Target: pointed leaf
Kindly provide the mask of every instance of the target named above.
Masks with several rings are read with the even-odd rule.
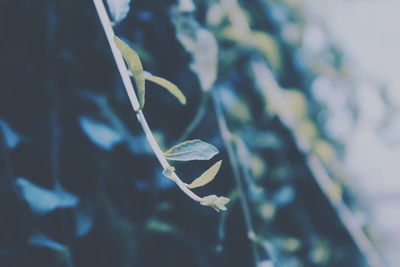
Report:
[[[80,117],[79,122],[85,134],[97,145],[102,148],[106,150],[110,150],[114,145],[119,143],[123,141],[123,137],[122,134],[113,129],[107,125],[93,120],[86,117]]]
[[[177,86],[171,82],[163,78],[156,76],[152,75],[151,73],[145,72],[145,79],[149,81],[153,82],[165,88],[166,89],[173,95],[177,98],[182,105],[185,105],[187,101],[185,96]]]
[[[255,31],[244,34],[238,31],[232,26],[227,26],[221,33],[222,37],[232,41],[240,43],[258,50],[269,62],[274,69],[278,71],[281,69],[281,54],[278,46],[273,36],[267,33],[259,31]]]
[[[112,18],[113,21],[117,23],[118,22],[122,21],[127,15],[129,11],[130,7],[130,4],[131,0],[107,0],[107,2]]]
[[[40,215],[53,211],[54,209],[61,208],[76,207],[79,201],[78,197],[60,189],[55,191],[54,191],[40,187],[34,184],[28,180],[23,178],[18,178],[16,181],[17,186],[19,186],[21,190],[23,198],[24,198],[34,212]]]
[[[172,148],[165,152],[165,155],[168,160],[184,161],[197,160],[209,160],[215,155],[219,153],[218,149],[214,146],[208,143],[202,141],[198,139],[186,141],[172,147]]]
[[[2,120],[0,120],[0,131],[4,132],[3,133],[4,138],[6,146],[11,149],[15,148],[20,142],[21,141],[21,137],[11,128],[11,126],[4,121]]]
[[[259,50],[268,61],[275,70],[280,71],[282,66],[280,65],[282,64],[281,59],[281,54],[278,46],[274,38],[270,35],[264,32],[258,31],[254,31],[252,34],[252,43],[255,48]]]
[[[33,245],[35,245],[48,248],[59,251],[67,251],[68,249],[66,246],[51,239],[45,235],[40,233],[35,233],[30,237],[28,242]]]
[[[124,42],[116,36],[114,36],[114,40],[122,55],[127,63],[135,82],[137,89],[139,97],[140,109],[142,109],[144,105],[145,101],[145,78],[141,61],[137,53],[132,49]]]
[[[75,216],[75,223],[76,235],[80,237],[84,236],[88,233],[89,233],[92,228],[94,223],[92,217],[88,214],[84,212],[77,210]]]
[[[200,177],[196,178],[192,183],[188,185],[188,188],[194,188],[198,187],[203,186],[212,181],[215,177],[219,170],[221,166],[222,160],[220,160],[203,173]]]

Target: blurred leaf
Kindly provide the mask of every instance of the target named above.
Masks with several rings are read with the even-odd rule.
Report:
[[[131,0],[107,0],[107,2],[112,18],[113,21],[117,23],[123,20],[127,15],[129,13],[130,5]]]
[[[335,148],[329,143],[326,141],[322,139],[318,139],[314,141],[313,146],[313,150],[318,157],[325,163],[332,163],[336,158]]]
[[[256,179],[258,179],[262,178],[265,174],[267,169],[266,160],[255,154],[249,159],[251,163],[250,168],[252,176]]]
[[[275,40],[271,35],[264,32],[258,31],[254,31],[252,34],[252,41],[255,48],[259,50],[262,54],[268,61],[273,69],[277,71],[280,71],[282,67],[279,48]]]
[[[114,36],[114,40],[122,55],[127,63],[135,82],[137,89],[139,97],[140,109],[144,108],[145,100],[145,77],[142,64],[140,58],[136,52],[132,49],[124,42],[116,36]]]
[[[168,90],[169,92],[177,98],[182,105],[185,105],[187,101],[185,96],[177,86],[171,82],[163,78],[156,76],[155,76],[148,72],[144,72],[146,81],[147,80],[153,82]]]
[[[23,178],[18,178],[16,181],[17,186],[21,189],[23,197],[29,205],[31,207],[32,211],[40,215],[53,211],[54,209],[61,208],[76,207],[79,201],[78,197],[75,196],[61,189],[54,191],[42,188],[32,183],[28,180]]]
[[[168,223],[155,219],[151,219],[149,220],[148,220],[145,226],[145,227],[147,231],[163,233],[172,233],[176,231],[175,227]]]
[[[190,66],[192,70],[196,73],[199,79],[202,90],[207,91],[211,90],[213,86],[217,76],[217,69],[218,65],[217,61],[218,57],[218,45],[213,34],[204,28],[201,28],[196,31],[196,48],[192,54],[193,58],[192,64]]]
[[[209,160],[214,156],[219,153],[218,149],[214,146],[208,143],[202,141],[198,139],[186,141],[172,147],[172,148],[165,152],[165,155],[168,160],[182,161],[201,160]]]
[[[253,149],[279,149],[282,145],[281,137],[272,131],[259,131],[255,129],[249,128],[251,129],[244,129],[243,133],[240,135],[242,135],[244,140],[251,141],[246,143],[246,145]]]
[[[221,33],[221,37],[226,39],[232,41],[239,43],[246,46],[249,46],[259,51],[267,60],[270,64],[273,69],[280,72],[282,63],[280,54],[279,47],[274,38],[269,34],[265,32],[259,31],[254,31],[246,33],[241,32],[237,31],[234,27],[230,26],[225,27]]]
[[[296,124],[296,128],[301,135],[305,137],[309,140],[313,140],[313,139],[317,138],[318,134],[318,130],[315,124],[310,120],[306,118],[305,118],[301,120],[297,126]]]
[[[276,207],[273,203],[265,201],[265,202],[259,205],[258,210],[259,214],[261,215],[263,219],[268,221],[274,218],[274,217],[276,213]]]
[[[2,120],[0,120],[0,129],[3,133],[5,139],[5,143],[8,148],[12,149],[14,148],[20,143],[21,139],[19,135],[11,128],[11,126],[4,121]]]
[[[245,98],[238,96],[232,86],[227,85],[227,86],[223,85],[218,87],[221,101],[227,113],[231,119],[238,122],[243,124],[247,123],[253,119],[249,106]]]
[[[235,92],[233,85],[228,84],[219,86],[218,85],[219,97],[230,119],[234,120],[242,124],[250,122],[253,118],[246,98],[242,97]]]
[[[64,245],[57,242],[51,239],[43,234],[38,233],[34,233],[29,239],[29,242],[30,244],[44,247],[59,251],[68,251],[68,248]]]
[[[171,16],[175,27],[177,40],[182,44],[186,51],[192,55],[192,60],[190,67],[197,76],[202,90],[209,91],[213,86],[217,76],[218,64],[218,44],[213,34],[206,29],[201,27],[194,17],[193,13],[183,12],[177,8],[173,8]]]
[[[91,217],[88,214],[78,210],[75,214],[76,234],[80,237],[84,236],[91,230],[93,225],[93,221]]]
[[[280,206],[284,206],[289,204],[292,203],[295,198],[295,191],[292,186],[287,185],[282,187],[274,194],[274,197],[273,197],[276,204]]]
[[[182,12],[191,12],[195,10],[195,6],[192,0],[180,0],[179,3],[178,9]]]
[[[289,237],[283,237],[285,238],[281,238],[279,243],[280,243],[281,246],[285,251],[293,253],[301,248],[301,242],[297,238]]]
[[[93,120],[83,116],[79,118],[80,124],[84,132],[95,144],[104,149],[109,150],[115,145],[123,141],[123,137],[121,133],[120,133],[108,126],[102,123]]]
[[[326,265],[326,264],[331,256],[331,250],[330,245],[327,240],[316,240],[312,248],[309,253],[309,257],[312,263],[319,265]]]
[[[200,177],[196,178],[192,183],[187,186],[190,188],[194,188],[198,187],[203,186],[212,181],[215,177],[219,170],[221,166],[222,160],[220,160],[203,173]]]
[[[337,182],[333,181],[329,187],[328,190],[328,194],[331,200],[335,202],[338,202],[342,200],[343,190],[342,186]]]
[[[285,96],[286,102],[288,107],[292,113],[292,114],[298,118],[304,118],[307,116],[308,110],[308,105],[307,100],[303,93],[301,91],[292,89],[290,90],[285,90],[283,91]]]

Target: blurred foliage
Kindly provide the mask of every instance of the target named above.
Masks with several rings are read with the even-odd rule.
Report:
[[[234,1],[222,0],[195,1],[195,13],[185,11],[173,0],[121,1],[131,6],[126,18],[115,24],[116,34],[128,40],[140,57],[144,68],[178,85],[187,99],[187,106],[182,106],[164,90],[154,89],[155,84],[147,83],[145,114],[163,150],[175,145],[184,132],[192,139],[199,138],[215,145],[222,152],[217,157],[225,162],[217,178],[206,188],[195,189],[203,196],[211,191],[227,195],[232,199],[227,211],[220,214],[189,201],[164,176],[137,122],[122,84],[92,1],[4,1],[0,2],[1,31],[0,60],[0,215],[0,266],[247,266],[268,266],[271,257],[277,266],[364,266],[367,260],[332,203],[344,203],[356,210],[358,204],[338,166],[336,157],[337,145],[327,138],[317,121],[318,107],[309,96],[311,81],[321,73],[347,78],[341,55],[333,46],[314,54],[303,51],[302,38],[307,18],[297,1],[281,0]],[[310,154],[319,161],[333,180],[327,191],[322,188],[309,164]],[[182,177],[197,177],[209,166],[207,162],[185,163],[176,164]],[[250,236],[243,209],[243,198],[247,203],[256,236]],[[217,111],[219,105],[230,135],[225,139]],[[195,36],[190,40],[191,29],[208,39],[204,48]],[[281,87],[268,80],[269,69]],[[201,114],[189,131],[185,131],[197,114]],[[215,64],[215,68],[205,68],[203,64]],[[218,47],[218,56],[214,50],[213,39]],[[214,57],[215,62],[201,60]],[[233,178],[239,174],[240,183]]]

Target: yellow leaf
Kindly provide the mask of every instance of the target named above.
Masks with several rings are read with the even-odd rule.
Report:
[[[219,170],[222,162],[222,160],[220,160],[203,173],[201,176],[196,179],[190,184],[187,186],[190,188],[194,188],[198,187],[203,186],[208,183],[212,181],[215,177]]]
[[[284,92],[285,100],[286,98],[287,107],[295,117],[299,119],[303,119],[307,117],[308,111],[308,106],[307,99],[303,93],[301,91],[293,89],[289,89],[291,90],[285,90]]]
[[[278,44],[276,42],[273,36],[265,32],[259,31],[255,31],[244,33],[238,32],[234,27],[228,26],[221,31],[221,37],[231,41],[239,43],[243,45],[251,47],[257,50],[267,59],[270,64],[275,70],[280,71],[282,67],[281,56]]]
[[[127,63],[135,82],[138,92],[139,97],[140,109],[142,109],[144,105],[145,101],[145,78],[142,64],[138,54],[119,38],[116,36],[114,36],[114,40],[122,55]]]
[[[253,32],[252,33],[252,43],[255,48],[259,50],[268,61],[275,70],[280,71],[282,67],[281,64],[280,52],[279,47],[277,44],[275,40],[271,35],[264,32],[259,31],[255,31]]]
[[[166,89],[173,95],[177,98],[182,105],[185,105],[187,101],[185,96],[177,86],[171,82],[163,78],[156,76],[153,75],[149,73],[145,73],[145,79],[149,81],[153,82],[165,88]]]

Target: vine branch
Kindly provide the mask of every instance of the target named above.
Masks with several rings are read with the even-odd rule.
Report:
[[[251,248],[253,256],[255,262],[254,266],[258,266],[260,261],[260,257],[256,245],[256,236],[253,225],[250,212],[249,205],[245,192],[243,182],[241,179],[240,171],[238,167],[239,165],[238,161],[232,141],[233,141],[233,136],[228,127],[223,112],[219,99],[218,92],[215,91],[219,88],[214,88],[212,92],[211,92],[214,105],[214,109],[216,114],[218,127],[225,147],[226,149],[233,173],[243,214],[244,219],[247,231],[247,236],[251,244]]]
[[[203,198],[197,195],[184,185],[185,184],[172,169],[174,168],[170,165],[165,157],[163,152],[155,139],[153,134],[142,111],[137,97],[130,79],[130,75],[123,58],[118,48],[114,42],[114,33],[111,22],[109,18],[102,0],[93,0],[95,7],[108,41],[111,48],[114,59],[116,63],[126,91],[128,95],[133,108],[135,110],[137,118],[153,151],[164,170],[168,170],[170,173],[170,177],[184,193],[192,199],[198,202],[202,202]]]

